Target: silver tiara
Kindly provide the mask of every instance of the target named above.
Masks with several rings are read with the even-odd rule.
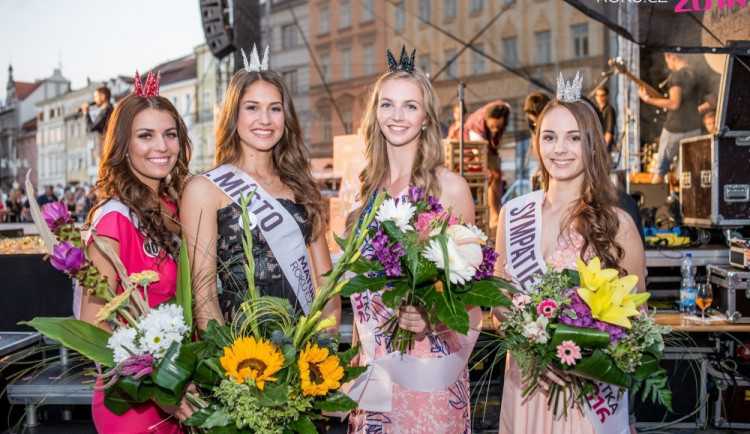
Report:
[[[244,50],[241,49],[244,65],[244,69],[248,72],[257,72],[264,71],[268,70],[269,52],[269,48],[267,45],[265,50],[264,55],[262,62],[260,61],[256,45],[254,43],[253,49],[250,55],[250,60],[249,62]]]
[[[581,97],[582,83],[583,78],[578,70],[572,84],[565,81],[561,71],[557,81],[557,91],[556,96],[557,100],[570,103],[579,101]]]

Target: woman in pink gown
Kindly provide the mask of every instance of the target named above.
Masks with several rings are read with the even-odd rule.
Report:
[[[437,113],[439,105],[435,91],[423,71],[401,64],[394,66],[377,81],[369,100],[363,122],[365,144],[366,164],[360,176],[361,184],[358,198],[362,204],[347,217],[347,231],[352,230],[365,211],[372,206],[371,199],[376,192],[385,189],[393,197],[403,197],[411,186],[419,186],[425,189],[426,195],[438,198],[445,208],[451,207],[454,215],[463,217],[465,222],[473,223],[475,217],[473,200],[467,183],[463,178],[445,169],[439,119]],[[383,403],[391,410],[379,411],[365,408],[352,411],[349,420],[349,433],[470,433],[469,388],[468,373],[465,368],[455,373],[456,381],[452,386],[428,392],[412,390],[395,382],[389,388],[390,402]],[[457,334],[440,326],[430,332],[424,309],[405,306],[395,312],[382,303],[381,295],[386,289],[374,290],[352,296],[354,306],[360,306],[355,317],[355,342],[362,334],[358,329],[366,331],[370,337],[362,337],[362,348],[354,363],[364,367],[396,351],[389,343],[389,336],[382,328],[384,323],[394,315],[398,315],[399,326],[418,334],[409,356],[421,359],[433,359],[445,357],[459,349]],[[371,352],[363,350],[366,345],[375,349]]]
[[[541,164],[542,177],[546,188],[544,194],[538,194],[535,198],[541,208],[541,222],[537,222],[536,232],[542,258],[557,270],[568,268],[575,269],[575,258],[587,261],[598,255],[603,267],[616,268],[623,274],[634,274],[639,277],[638,292],[645,291],[645,257],[640,237],[632,219],[628,214],[616,207],[616,192],[609,178],[609,159],[600,122],[593,106],[580,99],[562,101],[556,98],[542,111],[534,138],[534,151]],[[596,432],[580,407],[568,409],[567,417],[562,415],[555,416],[548,406],[545,391],[541,389],[522,399],[522,374],[514,358],[508,355],[501,407],[500,433],[588,434]],[[514,278],[509,265],[508,242],[509,202],[503,208],[498,228],[496,248],[498,253],[497,274],[505,277]],[[502,318],[502,309],[495,309],[493,320],[498,331]],[[619,432],[627,431],[625,427],[618,427]]]
[[[185,184],[191,148],[185,125],[173,105],[163,96],[146,97],[130,94],[119,102],[113,113],[103,144],[103,152],[96,187],[98,202],[87,218],[87,225],[112,246],[129,274],[152,270],[159,274],[159,280],[148,287],[148,300],[151,308],[174,297],[176,289],[177,266],[175,260],[179,246],[180,227],[175,218],[177,203]],[[104,406],[104,391],[96,389],[92,404],[92,415],[98,433],[181,433],[179,421],[189,416],[191,410],[186,404],[161,408],[151,401],[135,406],[119,417]],[[122,292],[114,266],[98,247],[89,239],[87,253],[100,272],[108,277],[109,285]],[[96,324],[95,316],[104,304],[105,300],[82,294],[79,319]],[[100,323],[101,328],[112,331],[107,323]]]

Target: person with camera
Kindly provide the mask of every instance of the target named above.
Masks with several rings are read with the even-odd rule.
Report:
[[[102,144],[102,138],[105,132],[108,120],[113,111],[113,107],[110,102],[111,92],[106,86],[102,86],[94,91],[93,103],[101,109],[93,120],[90,115],[89,110],[91,103],[84,103],[81,107],[81,111],[86,118],[87,130],[94,134],[94,147],[92,151],[92,160],[95,164],[101,156]]]

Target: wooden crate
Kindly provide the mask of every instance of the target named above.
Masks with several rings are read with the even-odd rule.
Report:
[[[488,168],[487,141],[464,141],[464,174],[483,174],[486,176]],[[451,140],[444,140],[445,160],[445,164],[451,171],[459,173],[460,151],[460,145],[459,141]]]
[[[484,206],[488,205],[488,179],[486,174],[465,173],[464,176],[468,184],[475,202],[475,205],[480,206]]]

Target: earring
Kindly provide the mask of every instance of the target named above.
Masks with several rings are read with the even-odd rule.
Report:
[[[172,175],[170,174],[168,174],[164,179],[166,185],[170,184],[172,179]]]
[[[421,130],[424,131],[426,130],[426,126],[424,123],[421,127]]]

